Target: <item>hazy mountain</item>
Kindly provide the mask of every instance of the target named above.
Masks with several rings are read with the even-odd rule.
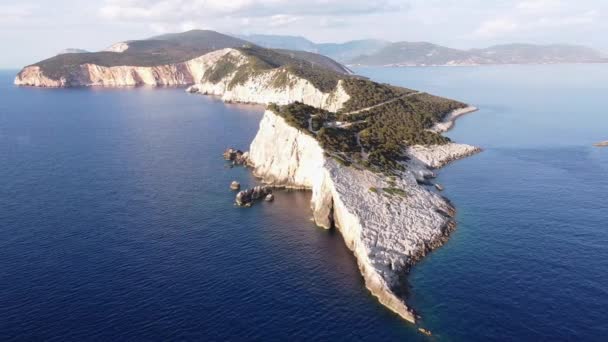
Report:
[[[395,65],[400,66],[421,65],[468,65],[491,64],[532,64],[605,62],[604,56],[598,51],[587,47],[574,45],[548,45],[514,44],[495,46],[483,49],[462,50],[449,48],[429,43],[398,42],[390,45],[374,53],[356,57],[346,62],[347,64],[380,66]]]
[[[467,51],[449,48],[425,42],[400,42],[393,43],[381,49],[374,53],[363,55],[350,60],[348,64],[367,65],[435,65],[458,64],[478,64],[482,61],[476,56]]]
[[[499,45],[481,49],[464,50],[451,48],[426,42],[392,42],[372,39],[351,41],[343,43],[315,43],[301,36],[261,35],[238,36],[263,47],[315,52],[329,57],[344,64],[357,65],[384,66],[464,65],[497,64],[528,64],[608,62],[607,57],[598,51],[588,47],[575,45],[547,45],[517,44]]]
[[[277,49],[281,49],[305,51],[319,53],[341,62],[346,62],[360,55],[373,53],[392,43],[381,40],[358,40],[341,43],[315,43],[301,36],[273,35],[251,34],[253,35],[236,35],[235,37],[246,40],[263,47]]]
[[[277,49],[296,50],[312,52],[318,52],[317,44],[303,37],[299,36],[273,35],[251,34],[253,35],[237,35],[236,37],[243,39],[263,47]]]
[[[293,58],[305,61],[312,63],[313,67],[318,66],[328,69],[332,70],[339,73],[352,73],[352,71],[345,66],[327,56],[311,52],[305,51],[290,50],[280,49],[272,49],[272,50],[289,56]]]
[[[521,44],[510,44],[508,45],[499,45],[483,49],[471,50],[471,52],[489,59],[497,63],[510,63],[514,64],[537,63],[581,62],[579,63],[590,62],[597,62],[604,58],[603,54],[596,50],[584,46],[572,45],[543,45]]]
[[[370,39],[368,40],[358,40],[341,43],[331,43],[317,44],[317,52],[330,57],[341,62],[346,62],[351,60],[356,57],[366,54],[372,54],[391,44],[390,42],[382,40],[376,40]]]

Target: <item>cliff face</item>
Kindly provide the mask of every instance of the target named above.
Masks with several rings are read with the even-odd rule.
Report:
[[[56,87],[97,86],[113,87],[146,85],[153,86],[172,86],[189,85],[197,82],[202,79],[204,72],[221,58],[229,54],[238,58],[242,58],[239,52],[233,49],[225,49],[215,51],[185,62],[151,67],[131,66],[116,66],[108,67],[92,64],[84,64],[76,67],[67,74],[55,79],[48,77],[39,66],[29,66],[23,69],[16,77],[14,83],[23,86]]]
[[[192,85],[188,90],[189,92],[221,96],[224,101],[265,104],[274,103],[282,105],[298,101],[316,107],[336,112],[349,98],[340,81],[335,89],[330,92],[324,92],[315,87],[311,82],[282,70],[274,69],[258,73],[251,76],[245,81],[231,86],[231,82],[235,76],[234,72],[215,82],[206,81],[204,76],[207,71],[215,66],[221,59],[228,58],[238,66],[245,64],[248,57],[237,50],[229,48],[215,51],[185,62],[151,67],[131,66],[118,66],[108,67],[92,64],[84,64],[76,67],[66,74],[54,79],[45,74],[39,66],[30,66],[23,69],[16,77],[14,83],[21,86],[54,87],[99,86],[109,87],[148,86],[179,86]],[[286,72],[284,85],[277,85],[275,81],[277,74]]]
[[[287,124],[284,119],[270,111],[266,111],[257,135],[250,147],[250,160],[255,174],[266,182],[276,185],[312,189],[312,206],[315,222],[326,229],[334,224],[341,232],[345,241],[356,257],[367,287],[384,305],[408,321],[415,322],[415,316],[407,307],[399,294],[403,287],[400,277],[405,275],[412,265],[429,251],[445,242],[454,225],[452,217],[453,209],[446,200],[418,184],[416,179],[432,173],[416,160],[402,175],[392,180],[383,175],[338,165],[332,158],[326,157],[323,150],[314,138]],[[391,194],[383,188],[405,188],[405,194]],[[454,150],[453,158],[459,158],[458,151]]]
[[[309,81],[291,74],[287,74],[287,80],[284,85],[280,86],[275,85],[273,80],[277,77],[277,73],[285,72],[280,70],[271,70],[249,78],[246,82],[230,86],[232,75],[226,77],[217,83],[207,82],[198,83],[189,88],[189,92],[221,96],[223,101],[230,102],[239,102],[265,104],[274,103],[280,105],[284,105],[295,102],[300,102],[311,106],[328,110],[334,112],[341,108],[346,101],[350,98],[342,86],[342,81],[339,81],[337,87],[331,92],[325,93],[318,89]]]

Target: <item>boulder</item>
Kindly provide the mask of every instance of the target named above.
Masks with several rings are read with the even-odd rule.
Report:
[[[256,187],[238,192],[235,199],[235,203],[239,206],[250,206],[254,201],[259,199],[266,198],[267,196],[272,194],[272,189],[267,186],[256,186]]]
[[[229,148],[224,151],[223,155],[224,159],[228,161],[232,161],[233,165],[241,165],[246,164],[246,163],[248,159],[248,153],[237,149],[231,148]]]
[[[236,181],[232,181],[230,185],[230,188],[233,190],[239,190],[240,188],[240,183]]]

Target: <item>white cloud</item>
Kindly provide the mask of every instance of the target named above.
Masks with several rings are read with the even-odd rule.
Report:
[[[298,28],[306,27],[306,32],[299,30],[298,34],[305,34],[315,31],[315,27],[327,29],[345,24],[349,18],[353,21],[376,14],[397,13],[408,10],[406,3],[410,1],[390,0],[371,1],[367,0],[103,0],[102,5],[98,10],[98,15],[107,23],[117,23],[144,26],[156,33],[182,31],[186,28],[208,28],[220,31],[236,33],[245,31],[273,33],[280,29],[294,31]]]
[[[543,12],[548,13],[546,12],[552,11],[561,7],[563,2],[560,0],[526,0],[519,2],[516,6],[517,9],[535,13],[539,12]]]
[[[499,18],[497,19],[489,20],[482,23],[479,28],[475,31],[475,35],[481,37],[486,38],[490,38],[509,33],[516,31],[520,26],[519,24],[512,19],[508,18]]]
[[[280,27],[288,25],[297,21],[299,18],[295,16],[288,15],[282,14],[277,14],[279,15],[274,15],[270,17],[270,19],[269,26],[274,27]]]
[[[584,0],[577,4],[567,3],[560,0],[523,0],[516,3],[513,9],[493,18],[482,21],[474,32],[473,37],[486,39],[503,38],[507,38],[517,36],[524,36],[542,32],[553,35],[559,35],[560,31],[574,28],[579,29],[592,25],[599,16],[599,11],[583,5]]]
[[[399,10],[405,8],[403,1],[391,0],[374,1],[360,0],[231,0],[129,0],[124,1],[116,0],[105,0],[99,12],[102,18],[114,20],[159,20],[168,21],[190,19],[200,19],[223,15],[235,17],[271,17],[279,15],[305,16],[326,15],[363,15],[374,13]]]
[[[18,23],[24,23],[27,18],[31,17],[38,6],[31,4],[22,4],[0,5],[0,26],[17,24]]]

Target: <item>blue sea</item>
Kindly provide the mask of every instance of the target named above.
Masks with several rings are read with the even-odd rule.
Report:
[[[187,94],[181,89],[41,89],[12,87],[13,71],[0,71],[0,340],[91,341],[124,340],[166,341],[185,340],[223,341],[264,340],[424,341],[415,328],[381,306],[365,289],[355,261],[338,232],[316,228],[310,219],[309,192],[280,191],[274,203],[261,203],[249,209],[234,208],[229,183],[237,179],[246,187],[257,183],[246,168],[227,168],[221,155],[228,145],[246,149],[256,133],[263,107],[225,104],[215,98]],[[608,149],[593,148],[592,143],[608,139],[608,116],[604,104],[608,86],[608,65],[557,65],[448,68],[357,69],[371,78],[458,99],[482,109],[459,120],[449,135],[455,141],[479,145],[485,152],[441,169],[438,179],[457,208],[458,227],[449,242],[423,260],[411,273],[411,304],[423,317],[421,323],[439,341],[538,340],[602,341],[608,334]]]

